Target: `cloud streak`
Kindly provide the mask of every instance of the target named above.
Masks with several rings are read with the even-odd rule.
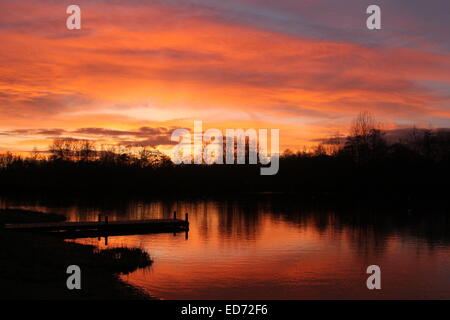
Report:
[[[175,127],[146,127],[141,127],[136,130],[118,130],[106,128],[81,128],[73,130],[67,130],[58,128],[48,129],[18,129],[6,131],[0,131],[0,136],[17,137],[33,137],[37,139],[41,137],[48,139],[70,138],[73,139],[87,139],[95,141],[104,142],[113,141],[118,144],[129,146],[142,146],[155,148],[161,146],[169,146],[177,144],[170,139],[173,130],[178,129]]]

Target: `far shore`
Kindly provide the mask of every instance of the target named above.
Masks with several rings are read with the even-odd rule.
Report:
[[[154,299],[142,290],[132,286],[120,280],[119,274],[132,272],[138,268],[151,266],[152,261],[146,252],[138,248],[118,248],[102,250],[98,250],[93,246],[64,241],[63,239],[46,234],[41,234],[4,230],[1,225],[11,223],[28,223],[58,221],[64,221],[66,217],[56,214],[50,214],[18,209],[0,209],[0,299],[63,300],[150,300]],[[82,286],[81,290],[69,290],[66,286],[67,277],[66,270],[69,265],[78,265],[81,269],[82,275],[81,279]]]

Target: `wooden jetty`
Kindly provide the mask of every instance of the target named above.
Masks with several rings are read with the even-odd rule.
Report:
[[[170,233],[185,232],[189,231],[189,225],[188,214],[185,215],[185,220],[177,219],[174,211],[174,219],[158,219],[138,220],[116,221],[109,221],[108,216],[104,216],[102,221],[100,214],[98,221],[76,222],[33,223],[23,224],[8,224],[4,225],[4,229],[17,231],[40,232],[50,233],[60,235],[68,238],[89,237],[112,235],[123,235],[153,233],[163,233],[168,232]]]

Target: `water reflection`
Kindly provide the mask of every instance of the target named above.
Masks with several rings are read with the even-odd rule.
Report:
[[[189,213],[191,225],[188,240],[183,233],[171,234],[117,236],[108,238],[108,247],[121,246],[137,246],[147,250],[154,260],[153,268],[134,272],[123,279],[146,290],[156,297],[166,299],[291,299],[325,298],[450,298],[450,225],[448,215],[443,213],[389,212],[328,208],[323,205],[306,205],[295,199],[289,198],[265,197],[259,198],[224,200],[192,200],[186,201],[158,200],[79,201],[72,201],[36,199],[27,201],[1,198],[0,207],[13,206],[65,214],[70,221],[96,220],[99,213],[109,215],[110,220],[131,219],[170,218],[175,210],[183,216],[185,212]],[[382,272],[382,291],[368,291],[365,285],[367,277],[365,270],[371,264],[380,265]],[[96,239],[78,239],[79,242],[104,246],[104,242]]]

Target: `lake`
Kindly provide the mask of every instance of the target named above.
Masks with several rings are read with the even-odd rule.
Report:
[[[450,299],[450,216],[437,212],[419,212],[400,210],[390,212],[365,209],[340,209],[318,204],[304,204],[301,200],[291,197],[265,195],[256,197],[221,200],[202,199],[177,201],[168,199],[161,200],[125,199],[120,200],[85,201],[41,198],[30,200],[4,197],[0,198],[0,207],[13,207],[65,214],[69,221],[97,220],[98,213],[108,214],[110,220],[168,218],[173,216],[173,211],[177,211],[179,217],[184,217],[184,213],[189,213],[190,233],[119,236],[107,237],[107,247],[124,246],[139,247],[148,252],[154,261],[152,266],[120,277],[126,282],[140,287],[156,298],[165,299],[418,299]],[[368,290],[366,286],[367,275],[366,270],[369,265],[378,265],[381,269],[381,290]],[[82,243],[105,247],[105,239],[89,238],[75,240]]]

